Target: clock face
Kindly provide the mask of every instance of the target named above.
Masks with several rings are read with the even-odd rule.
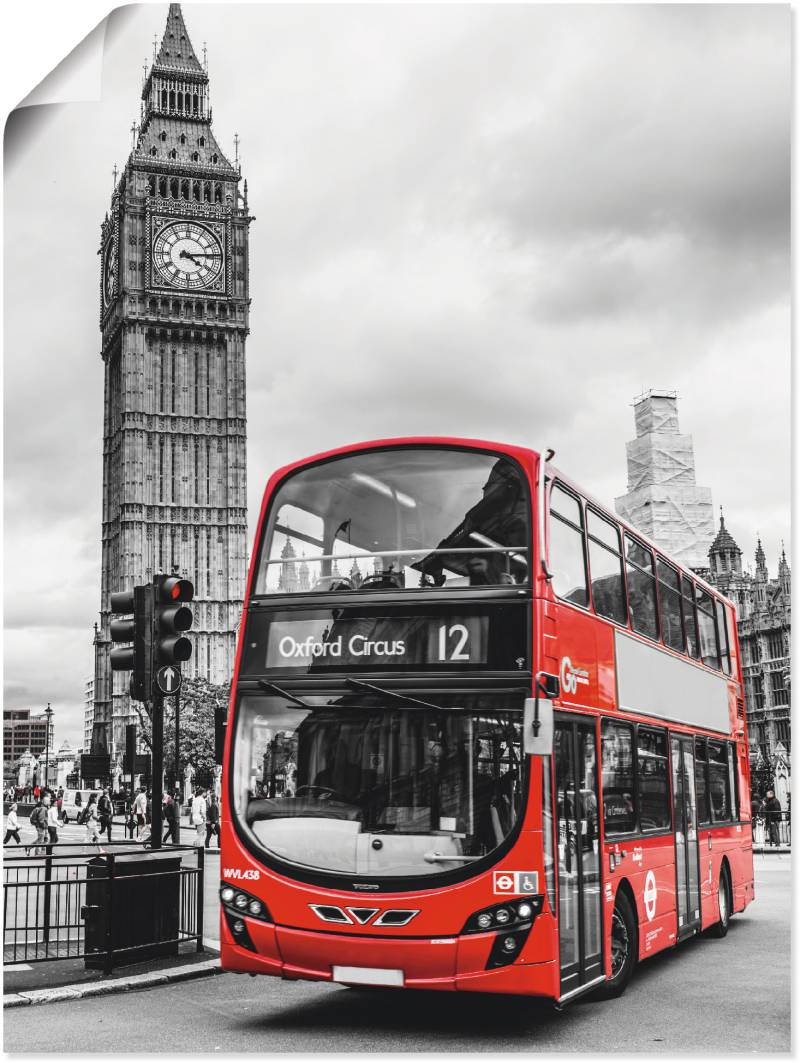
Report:
[[[158,232],[153,243],[153,266],[162,282],[174,287],[187,290],[202,289],[214,286],[221,276],[224,263],[223,249],[218,237],[207,228],[195,222],[178,221],[167,225]]]
[[[103,261],[102,289],[104,306],[108,306],[112,299],[114,294],[115,280],[115,266],[114,241],[110,240],[105,249]]]

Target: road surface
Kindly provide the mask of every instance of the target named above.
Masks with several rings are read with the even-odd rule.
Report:
[[[5,1011],[5,1051],[206,1052],[472,1052],[590,1051],[595,1052],[787,1052],[790,1048],[790,925],[791,869],[790,856],[756,857],[757,901],[734,918],[726,939],[694,939],[641,965],[625,995],[615,1002],[577,1002],[560,1013],[534,1000],[470,994],[350,989],[328,983],[293,982],[228,974],[173,986]]]

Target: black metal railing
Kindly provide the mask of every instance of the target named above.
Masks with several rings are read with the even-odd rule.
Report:
[[[203,902],[204,850],[193,846],[174,846],[154,851],[124,842],[96,845],[49,844],[6,847],[4,854],[3,910],[4,914],[3,963],[8,965],[85,957],[87,964],[110,972],[113,967],[155,955],[176,954],[184,943],[196,942],[196,951],[203,951]]]
[[[757,813],[752,819],[753,845],[757,847],[791,847],[791,824],[790,811],[770,812]]]

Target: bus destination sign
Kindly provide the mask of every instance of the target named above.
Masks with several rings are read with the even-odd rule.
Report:
[[[448,611],[424,615],[401,612],[393,614],[384,609],[377,613],[353,610],[283,612],[269,616],[252,615],[249,621],[243,668],[248,673],[353,671],[486,669],[521,671],[527,666],[527,655],[523,644],[525,624],[511,624],[507,606],[504,611],[488,608],[460,613]]]

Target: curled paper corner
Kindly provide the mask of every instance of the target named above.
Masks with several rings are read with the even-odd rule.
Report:
[[[101,99],[104,61],[107,47],[122,30],[142,5],[130,4],[114,8],[19,102],[6,118],[4,141],[4,156],[6,168],[11,168],[18,160],[26,140],[47,125],[47,119],[60,105],[97,102]]]
[[[96,101],[101,98],[103,66],[106,45],[121,31],[142,5],[138,4],[123,4],[111,10],[68,54],[64,59],[17,104],[16,110],[35,106]]]
[[[103,59],[107,28],[111,19],[110,15],[105,18],[52,70],[33,89],[17,106],[16,110],[45,105],[97,101],[101,94]]]

